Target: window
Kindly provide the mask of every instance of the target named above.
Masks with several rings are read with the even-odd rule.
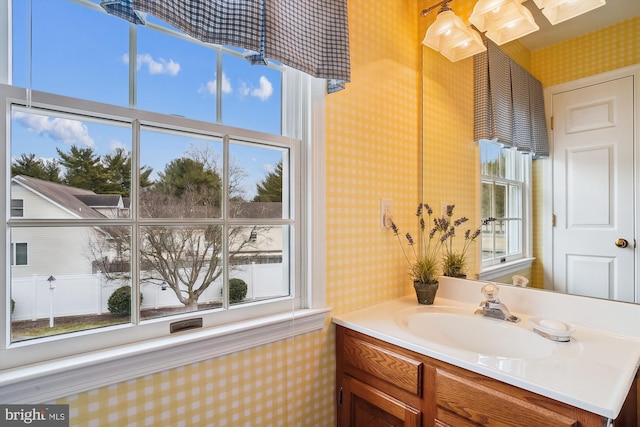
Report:
[[[6,273],[15,307],[8,325],[3,322],[8,344],[0,350],[0,370],[101,349],[166,338],[185,320],[200,319],[205,329],[273,316],[323,304],[321,284],[311,290],[313,238],[309,200],[317,200],[319,168],[312,168],[312,154],[322,148],[322,140],[313,140],[314,127],[323,128],[321,115],[311,124],[307,109],[322,107],[325,83],[276,63],[251,67],[238,49],[202,44],[150,17],[146,27],[133,27],[106,13],[91,0],[32,0],[30,10],[25,1],[13,0],[12,7],[0,10],[0,17],[11,24],[13,44],[3,49],[11,54],[12,72],[0,73],[14,78],[0,86],[8,156],[11,215],[5,222],[10,236],[11,266]],[[51,306],[54,316],[79,316],[72,329],[36,328],[32,316],[49,319]],[[325,313],[316,318],[321,328]],[[34,303],[51,299],[51,305]],[[92,51],[91,57],[76,52]],[[24,200],[30,210],[22,210]]]
[[[23,200],[19,199],[11,199],[11,210],[10,215],[13,217],[23,217],[24,213]]]
[[[27,265],[28,251],[27,243],[11,243],[11,265],[18,266],[23,266]]]
[[[529,190],[531,157],[514,149],[505,148],[494,141],[480,140],[481,178],[481,212],[483,218],[494,217],[495,221],[487,223],[482,229],[481,249],[483,270],[489,267],[506,263],[526,257],[528,253],[527,244],[529,231],[527,231],[529,212],[528,194]]]

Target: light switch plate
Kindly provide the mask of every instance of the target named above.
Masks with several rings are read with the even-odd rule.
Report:
[[[391,228],[392,216],[392,199],[380,199],[380,221],[381,227],[386,228]]]

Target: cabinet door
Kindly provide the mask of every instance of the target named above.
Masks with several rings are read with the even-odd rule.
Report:
[[[339,415],[342,427],[386,427],[390,426],[397,427],[422,427],[422,414],[418,409],[411,407],[373,387],[346,375],[342,382],[342,402],[339,409]]]
[[[466,419],[469,424],[500,427],[574,427],[586,425],[603,425],[603,420],[594,414],[591,418],[596,423],[592,424],[583,424],[575,417],[578,413],[573,411],[568,415],[557,412],[544,404],[548,399],[518,389],[470,372],[451,367],[448,371],[438,369],[436,375],[437,418],[445,425],[456,425],[465,426],[462,421]]]

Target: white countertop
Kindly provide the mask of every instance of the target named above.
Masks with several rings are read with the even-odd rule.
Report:
[[[500,285],[499,299],[521,320],[512,326],[532,330],[528,318],[543,317],[559,320],[576,326],[569,342],[557,343],[545,340],[544,344],[554,346],[554,353],[547,357],[527,359],[496,357],[453,348],[412,334],[399,320],[399,314],[409,311],[450,310],[473,313],[483,297],[479,290],[486,283],[441,277],[440,286],[433,306],[421,306],[412,295],[360,310],[333,316],[334,323],[407,349],[589,411],[610,419],[617,418],[640,364],[640,306],[555,293],[545,291]],[[492,319],[486,319],[491,322],[502,322]]]

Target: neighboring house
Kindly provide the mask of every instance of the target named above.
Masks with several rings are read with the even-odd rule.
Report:
[[[13,228],[11,238],[11,255],[12,277],[24,277],[36,275],[68,275],[92,273],[92,261],[88,255],[88,243],[96,231],[94,227],[86,227],[84,234],[76,229],[72,233],[65,227],[30,228]],[[97,219],[129,216],[128,201],[117,195],[98,195],[91,191],[67,186],[26,176],[18,175],[11,180],[11,216],[32,219],[63,219],[78,218]],[[58,262],[60,253],[65,253],[65,262],[63,266]]]
[[[12,278],[20,277],[92,274],[96,272],[95,260],[90,256],[90,243],[100,231],[97,227],[86,227],[84,234],[76,229],[71,233],[67,227],[49,227],[37,228],[12,228],[11,248]],[[97,194],[92,191],[72,187],[26,176],[18,175],[11,180],[11,216],[30,219],[51,219],[80,218],[93,219],[116,218],[127,218],[129,214],[130,200],[119,195],[107,194]],[[252,263],[282,263],[282,250],[288,246],[283,240],[283,229],[279,226],[264,226],[256,227],[248,226],[243,234],[248,242],[241,250],[243,259],[237,259],[237,264]],[[265,202],[242,202],[234,204],[234,218],[282,218],[282,204]],[[65,262],[62,266],[58,261],[60,252],[65,254]]]

